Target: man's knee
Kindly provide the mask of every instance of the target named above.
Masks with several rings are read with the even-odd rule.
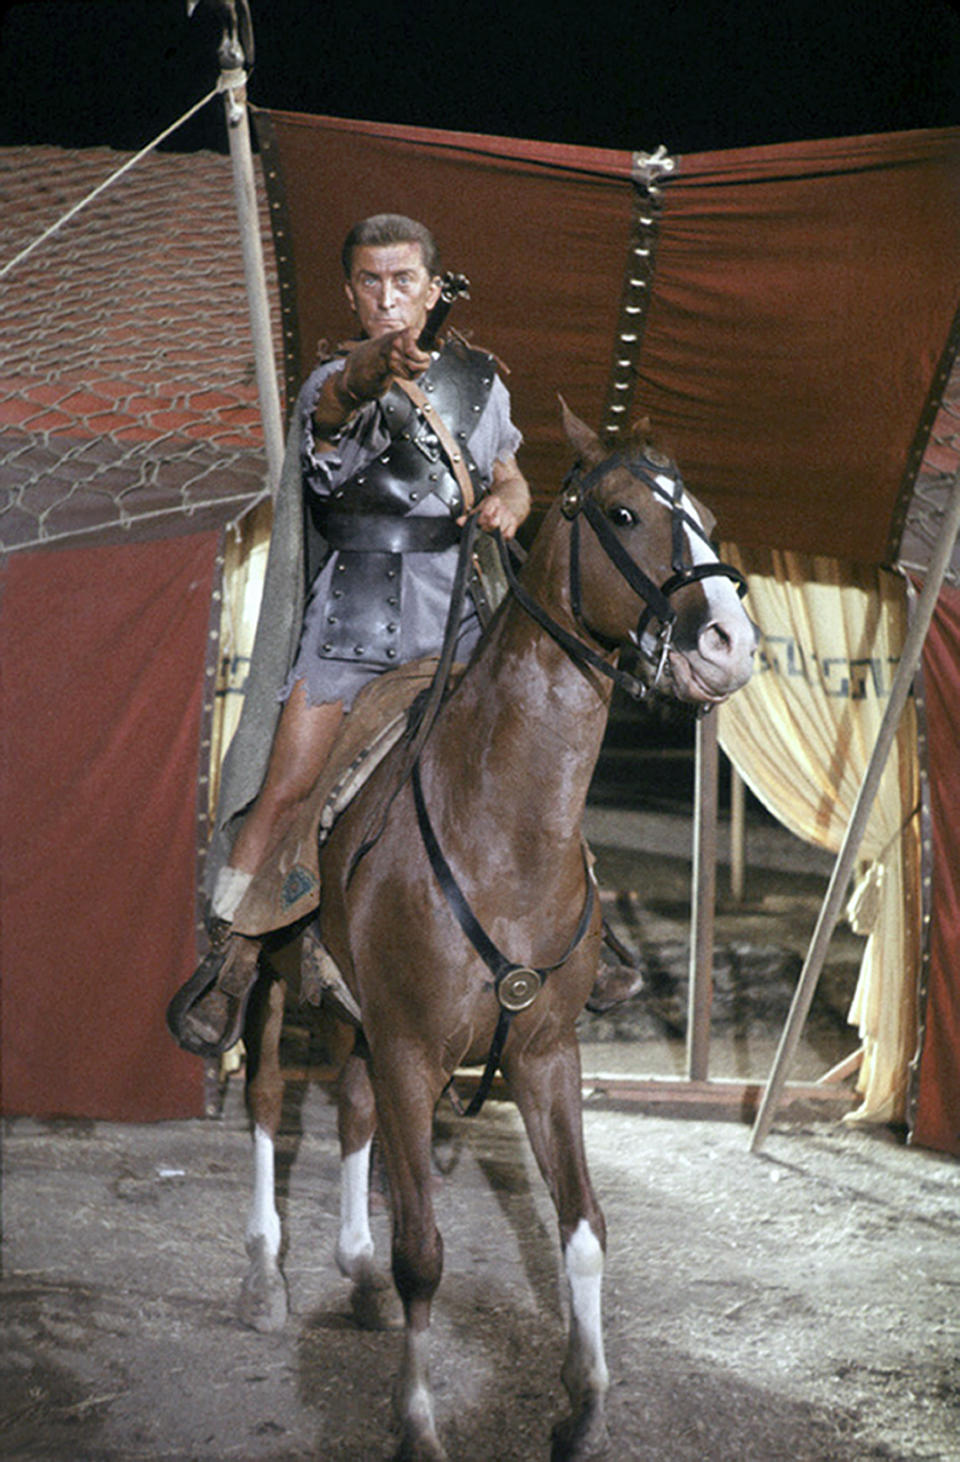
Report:
[[[287,775],[265,785],[258,799],[258,804],[262,815],[268,818],[276,825],[282,825],[293,817],[306,798],[313,783],[294,775]]]

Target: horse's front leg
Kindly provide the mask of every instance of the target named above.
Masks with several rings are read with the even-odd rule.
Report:
[[[392,1246],[392,1276],[403,1307],[405,1324],[403,1360],[394,1402],[402,1435],[395,1462],[446,1462],[446,1454],[436,1433],[428,1352],[432,1301],[443,1271],[443,1242],[435,1221],[432,1194],[431,1145],[433,1111],[445,1080],[439,1070],[431,1073],[419,1061],[411,1043],[389,1060],[376,1053],[375,1080],[378,1119],[390,1183],[393,1227]]]
[[[348,1057],[341,1073],[338,1096],[338,1130],[341,1158],[340,1222],[335,1255],[340,1272],[351,1281],[351,1308],[355,1319],[364,1329],[382,1329],[397,1322],[396,1299],[388,1278],[375,1264],[373,1239],[369,1219],[369,1188],[372,1141],[376,1122],[374,1098],[363,1048],[359,1043]]]
[[[250,1266],[242,1285],[239,1309],[243,1322],[263,1332],[280,1330],[286,1322],[288,1308],[286,1286],[280,1267],[281,1224],[275,1201],[275,1141],[281,1119],[283,1087],[279,1056],[286,987],[283,980],[261,981],[250,1001],[244,1033],[247,1056],[246,1099],[253,1129],[254,1187],[246,1230],[246,1245]]]
[[[554,1430],[553,1462],[575,1462],[604,1454],[607,1444],[604,1408],[609,1379],[604,1353],[602,1322],[602,1286],[606,1238],[605,1222],[590,1181],[583,1141],[579,1050],[573,1036],[568,1043],[537,1056],[519,1048],[508,1055],[503,1068],[524,1121],[531,1145],[557,1210],[569,1295],[570,1324],[567,1350],[561,1373],[571,1404],[571,1416]]]

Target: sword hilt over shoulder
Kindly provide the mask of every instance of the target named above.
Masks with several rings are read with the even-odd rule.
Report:
[[[437,301],[429,313],[423,329],[417,343],[420,349],[427,351],[434,349],[438,335],[453,303],[459,298],[470,299],[470,283],[465,275],[448,271],[442,276],[441,291]]]

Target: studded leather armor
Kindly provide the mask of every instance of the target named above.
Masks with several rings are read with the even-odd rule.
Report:
[[[398,385],[393,385],[378,402],[391,440],[378,457],[341,485],[315,510],[317,524],[329,546],[338,552],[321,650],[324,658],[385,667],[398,662],[402,613],[402,553],[407,552],[440,552],[453,546],[460,536],[455,520],[464,511],[463,494],[447,452],[429,420],[436,413],[445,425],[470,476],[476,499],[485,491],[467,445],[492,390],[496,367],[491,357],[455,341],[447,344],[417,383],[429,402],[429,410],[420,410]],[[417,504],[432,493],[447,508],[449,517],[417,515]]]

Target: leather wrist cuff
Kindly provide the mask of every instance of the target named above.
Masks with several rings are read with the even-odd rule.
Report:
[[[349,413],[359,408],[363,403],[365,398],[358,395],[351,389],[346,380],[346,369],[335,373],[332,378],[332,389],[338,403]]]

